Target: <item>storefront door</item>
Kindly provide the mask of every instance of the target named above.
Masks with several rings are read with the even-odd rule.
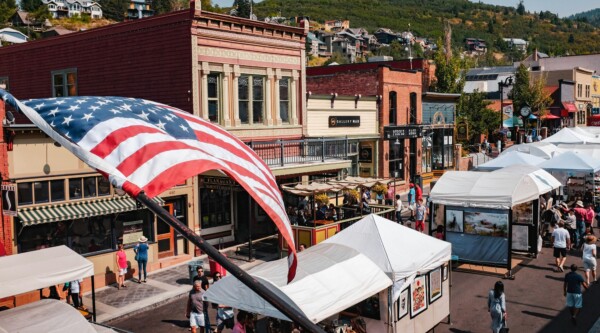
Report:
[[[175,240],[174,229],[162,220],[158,219],[157,222],[157,233],[158,255],[159,259],[172,256],[175,254]],[[172,216],[174,212],[174,203],[165,203],[164,207]]]

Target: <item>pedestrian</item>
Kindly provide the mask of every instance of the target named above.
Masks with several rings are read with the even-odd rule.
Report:
[[[561,220],[557,225],[557,228],[553,231],[552,236],[552,241],[554,249],[554,253],[555,261],[557,267],[557,271],[564,272],[563,266],[566,260],[567,250],[570,250],[571,244],[569,234],[564,228],[564,224]]]
[[[570,267],[571,272],[570,272],[565,275],[563,288],[564,292],[564,296],[566,296],[566,304],[570,311],[571,315],[571,320],[574,325],[577,325],[576,318],[582,307],[582,294],[581,285],[586,289],[588,288],[588,284],[584,281],[583,277],[576,272],[578,268],[576,264],[572,264]]]
[[[247,320],[248,313],[244,311],[240,310],[237,315],[236,317],[237,321],[234,326],[232,333],[246,333],[245,324]]]
[[[147,275],[147,271],[148,251],[149,248],[147,244],[147,238],[143,235],[138,239],[138,244],[134,247],[134,251],[136,254],[135,259],[138,264],[138,283],[142,282],[146,283]],[[141,279],[143,270],[144,280]]]
[[[415,217],[416,221],[415,230],[422,232],[424,232],[425,226],[424,222],[427,212],[427,208],[424,204],[423,206],[423,202],[422,198],[417,200],[417,203],[415,209]]]
[[[594,205],[592,204],[588,204],[586,211],[585,220],[585,226],[586,228],[589,227],[592,234],[593,234],[593,222],[595,218],[596,214],[594,210]]]
[[[444,240],[444,226],[442,225],[438,225],[436,229],[435,236],[437,239]]]
[[[72,302],[75,308],[79,308],[82,304],[80,298],[80,292],[81,288],[80,284],[84,281],[81,279],[77,279],[79,280],[74,280],[69,282],[70,293]]]
[[[124,282],[127,271],[128,264],[127,263],[127,256],[125,251],[124,250],[124,246],[121,242],[118,246],[118,250],[116,253],[116,261],[118,269],[117,284],[118,289],[121,289],[121,287],[126,288]]]
[[[411,213],[410,220],[414,221],[414,213],[416,198],[416,192],[414,188],[414,183],[410,183],[409,187],[410,187],[408,194],[408,201],[409,209]]]
[[[573,246],[577,248],[581,247],[583,241],[583,237],[585,230],[585,221],[587,214],[587,210],[583,208],[583,203],[581,200],[577,200],[575,205],[577,206],[573,208],[575,213],[576,221],[576,229],[575,234],[576,242]]]
[[[204,294],[204,291],[201,286],[201,281],[195,280],[193,285],[193,289],[189,293],[188,300],[186,308],[186,318],[189,318],[190,325],[192,333],[196,333],[198,328],[200,333],[204,333],[205,319],[203,311],[203,302],[202,298]]]
[[[304,252],[302,251],[306,250],[306,246],[304,244],[300,244],[299,247],[298,253],[299,252]]]
[[[583,262],[583,266],[585,270],[585,274],[586,282],[589,286],[590,282],[590,270],[591,272],[592,282],[595,283],[596,281],[596,271],[597,261],[596,256],[597,252],[597,248],[595,243],[597,239],[594,235],[586,235],[585,242],[583,246],[583,257],[582,255]]]
[[[493,289],[489,291],[488,296],[488,311],[490,312],[491,320],[491,328],[493,333],[499,333],[502,328],[506,326],[506,320],[507,316],[506,305],[504,290],[504,286],[501,281],[497,281],[495,284]]]
[[[213,304],[213,308],[216,308],[216,326],[217,324],[216,332],[221,333],[224,328],[233,329],[234,325],[234,315],[233,308],[229,306],[221,304]],[[221,279],[221,275],[218,271],[213,276],[213,284],[217,282]]]
[[[402,213],[403,207],[404,209],[402,202],[401,197],[398,193],[395,197],[396,197],[395,206],[395,212],[396,222],[403,225],[404,224],[402,218]]]

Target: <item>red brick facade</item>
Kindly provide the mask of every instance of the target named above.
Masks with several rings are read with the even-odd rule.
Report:
[[[13,234],[11,218],[8,216],[4,216],[4,214],[1,214],[2,218],[2,222],[0,225],[0,229],[1,245],[3,245],[7,254],[9,255],[12,254],[12,236]],[[5,141],[5,130],[3,126],[0,126],[0,176],[2,176],[2,180],[5,180],[8,176],[8,161],[7,144]],[[5,119],[5,106],[4,102],[0,100],[0,120]],[[4,199],[0,198],[0,202]]]
[[[397,98],[396,122],[391,125],[422,124],[422,105],[421,100],[423,75],[422,71],[414,71],[399,69],[401,62],[390,62],[397,66],[389,66],[385,63],[373,63],[333,66],[307,68],[307,91],[316,94],[327,94],[336,93],[340,95],[353,95],[360,94],[365,96],[374,95],[382,96],[379,106],[379,130],[382,136],[384,127],[390,125],[390,104],[389,97],[391,92],[396,92]],[[390,177],[389,165],[388,165],[391,142],[382,137],[379,149],[379,164],[378,177]],[[399,176],[404,179],[409,179],[409,163],[410,139],[404,139],[404,174]],[[421,139],[412,140],[416,145],[416,174],[421,174]],[[414,93],[416,112],[416,119],[410,120],[410,95]]]

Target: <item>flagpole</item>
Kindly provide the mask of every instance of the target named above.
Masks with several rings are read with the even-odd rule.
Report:
[[[222,266],[231,274],[273,306],[283,314],[293,321],[297,323],[309,332],[320,333],[325,333],[325,331],[311,321],[302,313],[288,304],[281,298],[239,267],[231,262],[216,249],[199,235],[195,233],[187,226],[170,214],[162,207],[153,201],[142,192],[135,198],[150,210],[166,223],[175,229],[187,239],[202,250],[211,258],[217,262]]]

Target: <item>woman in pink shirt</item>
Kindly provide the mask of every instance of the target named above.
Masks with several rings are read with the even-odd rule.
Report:
[[[124,247],[123,243],[118,245],[118,250],[116,254],[116,260],[118,268],[118,275],[117,279],[118,289],[122,288],[121,287],[125,288],[124,281],[127,270],[128,265],[127,264],[127,258],[125,250],[124,252]]]
[[[240,310],[237,315],[236,317],[237,321],[233,328],[232,333],[246,333],[245,324],[247,320],[248,314],[247,312]]]
[[[591,204],[589,204],[587,210],[586,208],[586,212],[585,219],[586,227],[590,227],[590,231],[591,229],[593,234],[593,223],[596,213],[595,215],[594,206]]]

